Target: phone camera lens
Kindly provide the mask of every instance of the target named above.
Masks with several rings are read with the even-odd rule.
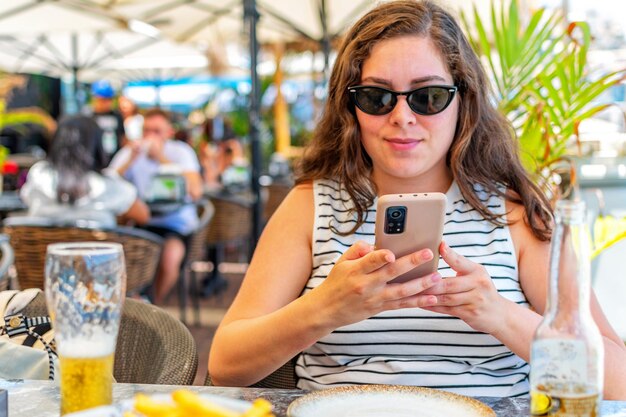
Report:
[[[392,212],[391,210],[390,216],[391,218],[396,219],[400,218],[402,216],[402,212],[399,210],[393,210]]]

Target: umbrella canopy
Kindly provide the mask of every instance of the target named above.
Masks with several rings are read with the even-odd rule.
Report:
[[[32,72],[55,76],[74,75],[84,81],[92,81],[98,78],[139,78],[147,75],[144,70],[163,69],[160,74],[167,77],[174,76],[181,68],[206,72],[208,60],[205,55],[189,45],[181,45],[163,36],[158,29],[134,18],[125,16],[110,8],[111,0],[99,0],[82,1],[74,0],[13,0],[9,2],[0,2],[0,68],[12,72]]]
[[[109,10],[120,15],[141,20],[158,28],[168,36],[177,41],[215,43],[238,38],[247,42],[248,36],[242,25],[244,14],[244,5],[242,0],[134,0],[132,1],[112,1]],[[374,4],[372,0],[339,1],[335,0],[308,0],[302,1],[280,0],[257,0],[256,5],[260,17],[257,29],[257,35],[260,43],[270,43],[278,41],[286,41],[302,38],[318,41],[327,35],[331,37],[338,35],[357,17]]]
[[[247,47],[249,40],[248,28],[244,24],[244,0],[131,0],[129,1],[113,1],[109,10],[117,14],[145,22],[159,29],[166,36],[176,41],[198,45],[213,57],[211,67],[249,67],[250,63]],[[256,33],[259,45],[278,43],[297,44],[301,47],[322,51],[325,57],[324,73],[328,71],[331,42],[339,37],[351,23],[375,3],[371,0],[305,0],[301,1],[281,0],[256,0],[256,6],[259,16]]]

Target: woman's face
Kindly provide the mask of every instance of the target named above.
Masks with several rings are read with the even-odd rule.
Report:
[[[408,105],[405,96],[398,96],[396,107],[389,113],[384,115],[369,115],[357,108],[356,113],[360,129],[362,143],[373,163],[373,180],[382,192],[407,192],[402,190],[410,187],[409,191],[417,191],[421,188],[432,191],[446,190],[452,178],[450,172],[445,163],[446,155],[454,137],[458,115],[458,94],[449,105],[444,111],[434,115],[427,116],[414,113]],[[374,46],[370,56],[363,63],[360,84],[378,86],[397,91],[406,91],[430,85],[453,85],[453,79],[439,53],[429,38],[414,36],[408,36],[381,41]]]

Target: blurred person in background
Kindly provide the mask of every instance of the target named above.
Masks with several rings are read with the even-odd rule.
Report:
[[[186,143],[173,139],[174,132],[169,114],[160,109],[156,108],[147,111],[144,115],[143,137],[141,141],[130,142],[115,155],[109,166],[138,188],[140,196],[144,199],[149,199],[154,178],[163,173],[181,175],[185,180],[187,196],[187,201],[200,199],[202,192],[202,182],[199,163],[194,150]],[[165,214],[153,216],[145,228],[165,238],[155,285],[155,303],[161,303],[177,281],[186,250],[189,236],[199,224],[195,204],[182,204],[180,208]]]
[[[191,138],[191,136],[186,128],[182,127],[179,127],[179,128],[175,130],[174,138],[175,140],[183,142],[189,145],[189,146],[193,146]]]
[[[113,108],[113,101],[115,97],[115,91],[109,82],[105,80],[100,80],[93,83],[91,87],[92,99],[92,118],[103,131],[102,141],[104,150],[108,161],[110,161],[112,157],[125,143],[125,133],[124,122],[121,113]]]
[[[249,163],[245,155],[243,147],[229,123],[220,119],[207,119],[204,124],[203,129],[203,137],[199,147],[198,152],[203,171],[203,178],[205,185],[209,188],[218,188],[232,186],[247,186],[250,178],[249,171]]]
[[[139,199],[136,188],[113,172],[104,169],[106,165],[106,156],[102,148],[102,131],[92,119],[82,114],[62,119],[54,136],[47,160],[38,162],[29,170],[26,182],[20,191],[21,197],[28,207],[28,215],[33,216],[51,218],[63,223],[74,223],[78,221],[89,221],[100,227],[116,227],[116,215],[120,223],[132,223],[140,225],[147,223],[150,217],[147,205]]]
[[[124,96],[120,96],[118,100],[119,108],[123,121],[126,139],[129,141],[141,140],[143,136],[143,117],[139,112],[138,106],[130,99]]]

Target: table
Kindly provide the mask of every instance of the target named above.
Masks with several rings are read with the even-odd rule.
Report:
[[[6,214],[10,213],[10,212],[26,210],[27,208],[26,204],[21,200],[18,191],[5,191],[0,194],[0,217],[6,217]]]
[[[33,416],[44,417],[59,416],[59,389],[55,382],[43,381],[0,381],[0,389],[7,389],[9,393],[9,417],[29,417]],[[201,393],[207,393],[251,401],[259,397],[269,400],[274,406],[274,411],[277,417],[286,417],[287,406],[293,401],[307,392],[299,390],[286,390],[247,388],[232,388],[191,386],[186,388]],[[512,398],[479,397],[479,399],[494,409],[498,417],[529,417],[528,399]],[[133,397],[136,392],[155,393],[168,393],[180,387],[161,385],[114,384],[114,401],[119,401]],[[602,406],[602,417],[626,417],[626,401],[603,401]]]

